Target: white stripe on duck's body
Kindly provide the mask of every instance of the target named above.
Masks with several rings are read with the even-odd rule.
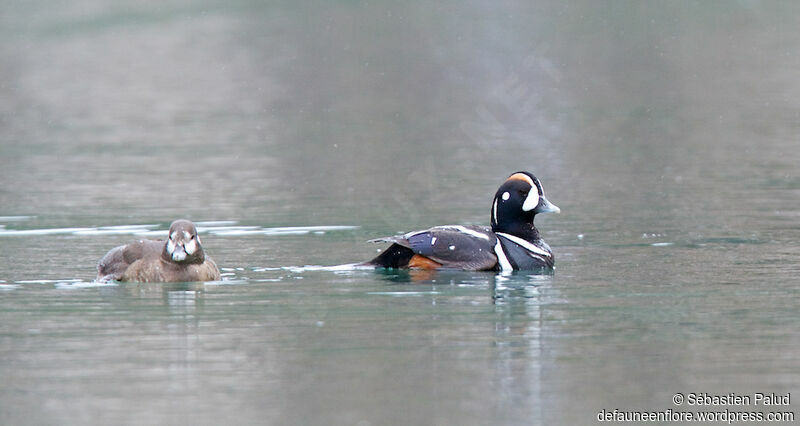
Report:
[[[533,223],[536,213],[557,213],[561,210],[546,199],[541,184],[535,176],[527,172],[515,172],[501,185],[494,198],[491,210],[491,227],[453,225],[439,226],[398,236],[376,239],[371,242],[392,242],[391,246],[366,264],[386,268],[443,269],[456,269],[476,271],[505,271],[518,270],[553,271],[554,259],[551,249],[539,234]]]

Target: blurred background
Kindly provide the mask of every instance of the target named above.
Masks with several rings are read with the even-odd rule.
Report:
[[[673,392],[789,392],[798,384],[800,242],[800,6],[793,2],[503,1],[499,2],[265,1],[1,1],[0,17],[0,421],[11,424],[265,423],[342,424],[589,424],[600,409],[667,409]],[[561,215],[537,218],[537,225],[554,250],[558,269],[554,277],[447,274],[419,281],[408,275],[319,271],[304,265],[333,265],[369,259],[379,248],[365,240],[445,223],[487,224],[492,195],[504,178],[518,169],[536,173]],[[232,285],[175,287],[92,286],[96,261],[110,248],[144,236],[158,236],[179,216],[204,223],[203,242]],[[287,226],[300,228],[285,235],[268,231]]]

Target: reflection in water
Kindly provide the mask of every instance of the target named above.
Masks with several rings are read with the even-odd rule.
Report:
[[[497,274],[481,272],[377,269],[375,274],[391,284],[396,291],[373,292],[368,294],[401,297],[430,297],[432,305],[448,303],[448,296],[454,296],[454,288],[476,288],[488,290],[467,300],[474,306],[493,306],[491,337],[494,362],[486,367],[486,372],[491,378],[491,391],[496,399],[496,404],[492,406],[494,418],[509,420],[513,422],[522,420],[542,425],[544,406],[542,375],[543,365],[546,361],[542,352],[543,317],[542,306],[551,302],[555,296],[551,291],[545,300],[540,290],[543,286],[552,290],[552,276],[533,275],[521,273]],[[420,291],[421,287],[431,291]],[[408,287],[401,284],[413,284]]]
[[[509,410],[522,403],[528,408],[529,418],[532,424],[543,424],[544,400],[542,371],[546,362],[542,350],[542,330],[544,326],[541,306],[548,302],[543,301],[540,286],[550,285],[553,281],[547,276],[517,274],[515,275],[497,275],[492,286],[494,305],[499,318],[496,325],[497,343],[499,349],[497,370],[503,372],[500,388],[505,395],[504,400],[509,402]]]
[[[169,308],[169,316],[171,320],[167,325],[166,334],[169,338],[169,351],[165,356],[169,358],[168,380],[170,392],[188,392],[198,387],[200,375],[198,369],[202,367],[197,362],[199,358],[198,353],[201,349],[200,342],[199,320],[196,315],[196,305],[202,294],[200,290],[175,289],[165,290],[166,302]]]

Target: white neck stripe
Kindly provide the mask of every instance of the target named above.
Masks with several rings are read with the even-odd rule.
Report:
[[[497,234],[521,246],[531,252],[550,258],[552,255],[546,251],[536,246],[531,243],[520,238],[509,234],[497,232]]]
[[[506,256],[503,250],[500,240],[498,239],[495,245],[494,250],[497,256],[501,271],[513,271],[513,267]]]

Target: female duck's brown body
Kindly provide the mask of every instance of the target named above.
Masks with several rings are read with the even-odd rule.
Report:
[[[210,281],[220,280],[220,273],[214,261],[205,255],[194,224],[187,220],[176,220],[170,227],[168,239],[164,241],[156,241],[144,240],[112,249],[99,261],[97,279],[99,281],[173,282]]]

